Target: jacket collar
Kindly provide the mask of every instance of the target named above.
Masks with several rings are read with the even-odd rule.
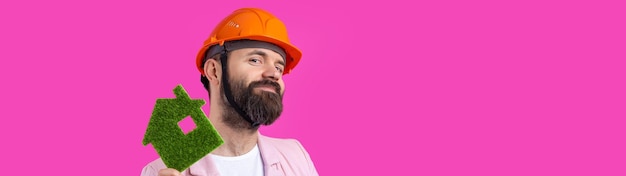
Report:
[[[262,159],[264,164],[265,174],[267,176],[272,176],[277,175],[281,176],[284,175],[284,171],[280,162],[280,159],[281,155],[277,148],[270,143],[272,142],[268,142],[269,138],[265,136],[264,136],[259,133],[258,137],[259,136],[257,144],[258,144]]]

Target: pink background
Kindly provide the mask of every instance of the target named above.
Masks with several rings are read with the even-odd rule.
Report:
[[[138,175],[143,166],[158,157],[152,146],[142,146],[141,142],[156,99],[173,97],[172,88],[181,83],[193,98],[207,98],[194,65],[194,58],[203,41],[218,22],[235,9],[242,7],[259,7],[269,10],[286,23],[293,43],[303,49],[304,55],[299,66],[287,77],[286,109],[277,124],[260,130],[266,135],[299,139],[309,151],[320,175],[626,175],[626,13],[624,1],[500,1],[496,0],[462,1],[443,0],[414,2],[382,1],[343,3],[339,1],[294,2],[290,1],[131,1],[121,0],[99,1],[0,1],[0,81],[1,85],[0,166],[2,175]]]

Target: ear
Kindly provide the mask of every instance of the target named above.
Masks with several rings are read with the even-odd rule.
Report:
[[[209,81],[211,85],[219,85],[221,80],[221,64],[214,59],[209,59],[205,62],[204,66],[204,70],[205,76]]]

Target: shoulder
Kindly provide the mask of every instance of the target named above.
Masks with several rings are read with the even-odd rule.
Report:
[[[293,173],[293,175],[318,175],[314,165],[309,154],[303,146],[298,140],[294,139],[285,139],[269,137],[260,135],[259,142],[259,148],[260,148],[262,157],[265,157],[266,162],[273,163],[283,163],[282,166],[283,171],[287,173]]]

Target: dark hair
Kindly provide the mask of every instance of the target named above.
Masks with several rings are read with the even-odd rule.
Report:
[[[209,80],[203,75],[199,76],[201,77],[200,81],[201,81],[204,87],[210,95],[210,93]]]

